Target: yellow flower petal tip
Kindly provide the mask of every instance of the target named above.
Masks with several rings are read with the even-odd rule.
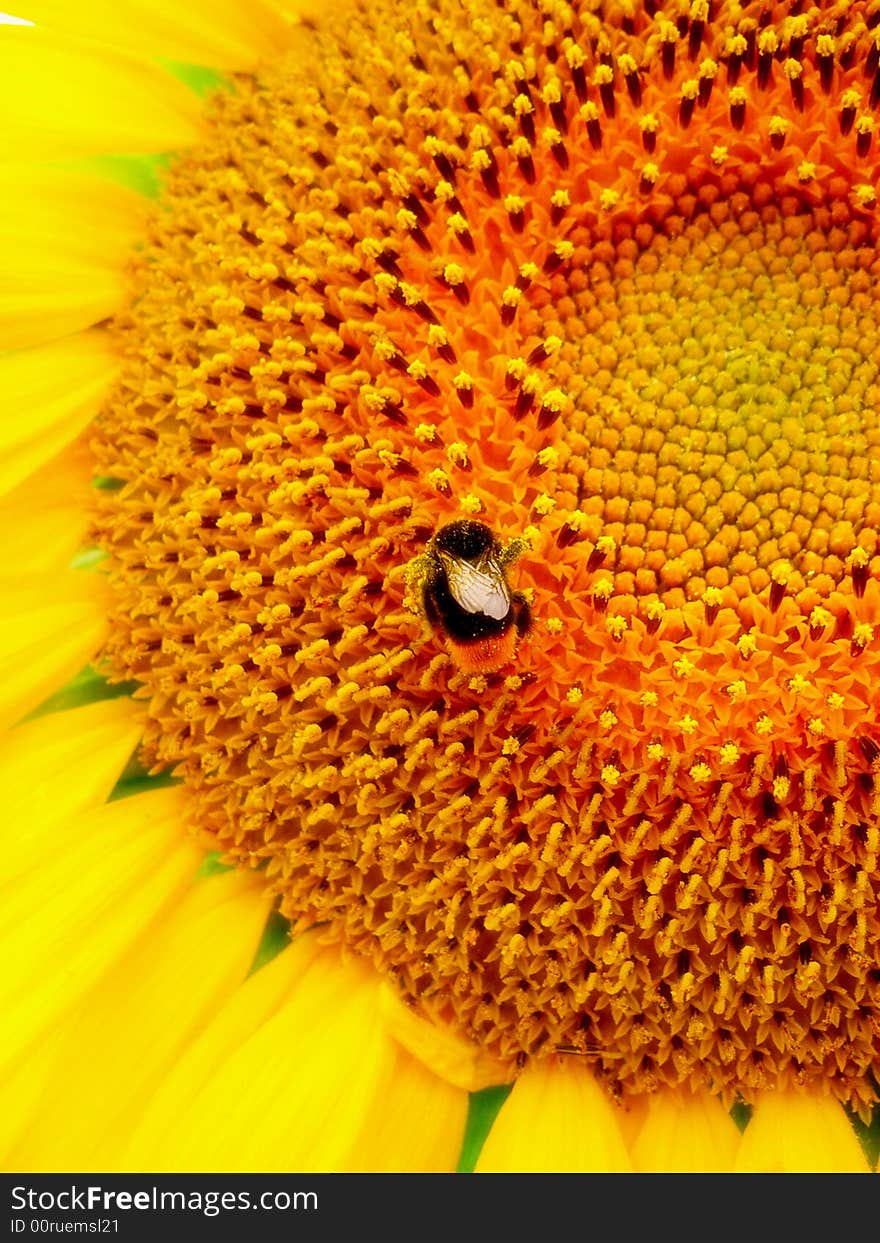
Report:
[[[46,461],[0,497],[0,529],[5,532],[5,552],[8,564],[14,564],[19,572],[26,577],[37,574],[44,576],[43,581],[52,581],[70,567],[74,557],[86,546],[93,470],[83,443],[74,442]],[[30,469],[20,457],[12,469]],[[18,455],[14,452],[9,456],[14,460]]]
[[[841,1105],[831,1097],[790,1090],[767,1094],[758,1101],[743,1136],[735,1164],[736,1172],[793,1173],[847,1173],[868,1172],[867,1158]]]
[[[647,1099],[645,1118],[631,1149],[635,1169],[640,1172],[655,1173],[677,1172],[682,1173],[731,1172],[740,1140],[740,1133],[721,1101],[705,1093],[692,1094],[686,1091],[664,1090]]]
[[[147,208],[145,199],[130,189],[98,177],[48,165],[37,169],[0,163],[0,234],[4,239],[4,279],[0,294],[0,349],[17,349],[36,345],[87,328],[111,315],[123,302],[126,288],[125,269],[130,253],[144,232]],[[76,411],[78,401],[94,399],[96,383],[106,385],[108,343],[95,336],[80,344],[77,340],[57,344],[54,360],[48,352],[43,373],[34,380],[36,410],[47,397],[62,405],[63,394],[57,391],[68,371],[72,385],[66,401]],[[1,361],[0,384],[21,388],[40,357],[26,352]]]
[[[381,1094],[377,1095],[346,1158],[345,1169],[357,1172],[450,1172],[455,1169],[464,1136],[468,1113],[469,1092],[438,1072],[421,1057],[412,1055],[396,1041],[391,1041],[394,1057],[390,1081]]]
[[[97,576],[83,571],[65,571],[56,575],[50,586],[43,574],[12,575],[7,570],[0,608],[0,727],[14,724],[87,665],[99,651],[107,633],[105,585]]]
[[[70,0],[29,0],[23,7],[31,19],[52,29],[70,35],[78,35],[85,31],[102,42],[145,56],[165,58],[230,70],[245,69],[259,59],[279,50],[289,38],[290,20],[285,10],[302,6],[276,4],[268,0],[187,0],[186,5],[174,0],[89,0],[85,3],[70,4]]]
[[[334,950],[321,949],[317,935],[306,934],[243,984],[173,1069],[144,1114],[125,1161],[147,1168],[227,1171],[303,1171],[453,1169],[462,1139],[467,1108],[467,1094],[446,1084],[397,1047],[385,1029],[378,1000],[379,979],[372,967],[356,959],[344,959]]]
[[[630,1172],[633,1168],[626,1147],[615,1107],[582,1060],[573,1057],[565,1059],[550,1059],[523,1071],[503,1105],[487,1138],[476,1166],[477,1172],[491,1173],[576,1172]]]
[[[6,492],[59,454],[94,418],[116,370],[117,361],[107,335],[99,331],[91,331],[45,345],[0,355],[0,401],[4,410],[28,410],[28,419],[5,418],[0,425],[0,492]],[[19,254],[14,263],[25,270],[28,292],[32,292],[31,278]],[[2,173],[0,173],[0,192],[4,192]],[[0,217],[4,216],[6,208],[0,206]]]
[[[448,1028],[442,1028],[426,1020],[405,1004],[392,985],[384,983],[379,994],[382,1014],[388,1030],[398,1043],[439,1077],[449,1083],[469,1092],[509,1081],[510,1073],[507,1065],[490,1057]]]
[[[164,910],[186,891],[198,866],[200,854],[180,831],[182,808],[178,791],[161,790],[93,808],[69,818],[61,831],[37,833],[33,842],[32,864],[3,884],[0,929],[6,962],[0,983],[0,1008],[5,1016],[0,1036],[0,1066],[6,1071],[95,985]]]
[[[244,980],[267,914],[267,896],[256,876],[231,871],[192,882],[154,928],[146,930],[55,1031],[60,1046],[41,1095],[11,1156],[18,1170],[115,1170],[134,1123],[177,1059]]]
[[[109,46],[39,27],[13,25],[0,28],[0,113],[4,120],[3,162],[56,160],[116,152],[147,152],[168,150],[197,140],[201,132],[199,105],[195,95],[156,64]]]

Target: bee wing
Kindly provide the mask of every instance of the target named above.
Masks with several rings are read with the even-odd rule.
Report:
[[[492,559],[484,559],[478,566],[461,558],[443,556],[450,592],[457,603],[470,614],[478,613],[497,620],[503,620],[507,615],[511,605],[511,598],[501,570]]]

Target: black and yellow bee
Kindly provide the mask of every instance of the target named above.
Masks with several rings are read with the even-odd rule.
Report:
[[[505,576],[506,567],[521,551],[522,545],[516,542],[503,549],[489,527],[475,520],[458,520],[441,528],[430,540],[423,556],[418,559],[416,577],[421,589],[421,605],[428,621],[443,637],[452,658],[465,671],[477,673],[494,672],[514,658],[520,638],[529,630],[531,612],[523,594],[511,591]]]

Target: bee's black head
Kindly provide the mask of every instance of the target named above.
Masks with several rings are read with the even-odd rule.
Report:
[[[490,528],[481,522],[470,520],[458,520],[441,528],[434,536],[434,545],[437,550],[467,561],[475,561],[495,546],[495,538]]]

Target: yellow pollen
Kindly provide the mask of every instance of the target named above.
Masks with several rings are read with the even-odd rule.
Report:
[[[874,629],[872,625],[868,623],[860,623],[855,626],[853,636],[853,643],[859,647],[863,647],[872,642],[874,635]]]
[[[448,473],[441,468],[436,468],[428,474],[427,479],[430,486],[436,491],[446,493],[451,492],[451,482]]]
[[[741,636],[737,641],[737,648],[741,655],[746,659],[752,655],[757,649],[757,640],[754,634],[750,633]]]

